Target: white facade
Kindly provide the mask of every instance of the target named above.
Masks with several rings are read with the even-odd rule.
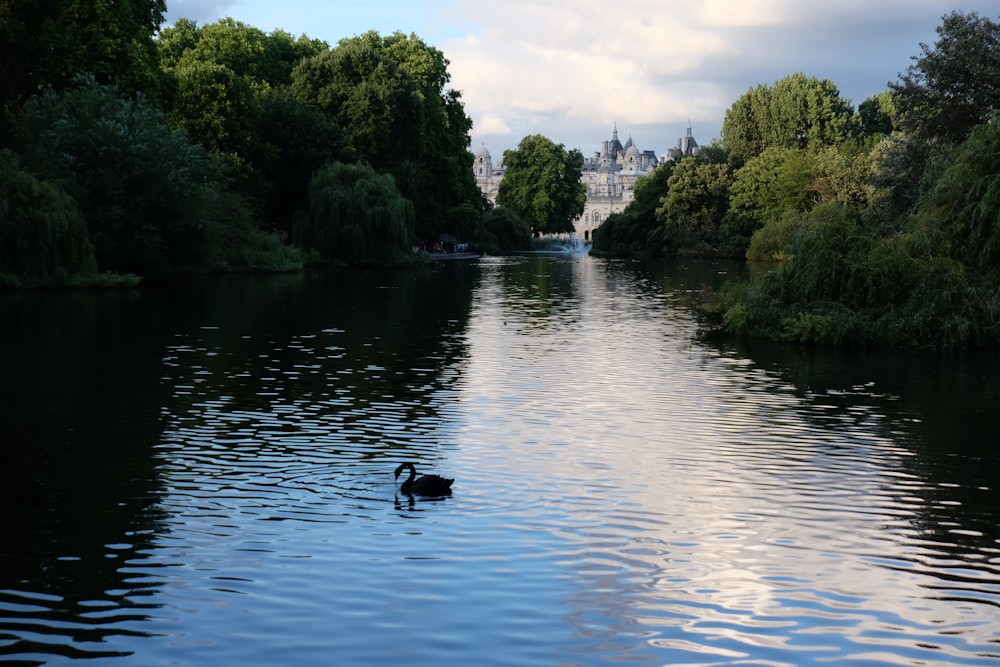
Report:
[[[581,179],[588,191],[584,212],[574,223],[576,235],[586,241],[591,240],[593,232],[610,214],[623,211],[633,198],[635,185],[638,179],[651,173],[664,162],[695,153],[699,149],[689,127],[685,136],[678,141],[677,147],[668,149],[665,156],[658,158],[653,150],[640,151],[630,136],[624,145],[620,143],[616,126],[611,139],[603,142],[601,151],[595,151],[591,157],[584,158]],[[476,154],[473,167],[477,184],[484,195],[495,204],[500,181],[504,172],[502,164],[494,165],[489,151],[483,145]]]

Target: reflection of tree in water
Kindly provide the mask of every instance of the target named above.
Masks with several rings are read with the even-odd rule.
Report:
[[[909,453],[897,460],[914,481],[898,491],[897,504],[915,512],[911,522],[921,539],[928,540],[939,555],[928,553],[927,558],[952,558],[981,560],[984,553],[995,548],[1000,535],[1000,499],[995,488],[1000,477],[1000,414],[994,409],[1000,399],[1000,358],[987,354],[959,355],[882,350],[852,351],[759,343],[736,345],[737,354],[753,359],[757,366],[791,383],[808,406],[800,413],[819,428],[834,430],[860,424]]]
[[[3,295],[0,336],[5,371],[0,400],[5,415],[0,425],[0,536],[0,655],[39,656],[97,657],[114,655],[115,635],[140,635],[151,606],[142,601],[160,590],[153,556],[169,527],[158,504],[164,481],[157,467],[165,462],[157,447],[178,415],[189,421],[212,418],[205,400],[230,397],[226,410],[270,410],[272,406],[306,406],[329,414],[338,412],[330,385],[340,372],[349,372],[350,402],[368,406],[345,421],[366,419],[386,405],[427,428],[441,418],[425,413],[434,407],[406,392],[435,392],[446,385],[448,372],[463,358],[475,265],[454,265],[393,271],[371,270],[330,271],[272,276],[224,276],[149,287],[130,293],[68,293]],[[407,445],[378,440],[365,455],[377,456],[382,448]]]
[[[342,414],[345,422],[368,419],[368,411],[349,409],[381,403],[392,408],[408,424],[426,423],[434,419],[424,395],[445,385],[444,373],[466,354],[464,336],[470,312],[471,287],[480,275],[475,264],[457,263],[440,266],[393,270],[373,269],[328,270],[283,276],[228,276],[200,282],[198,288],[186,292],[182,301],[175,295],[170,309],[180,311],[185,322],[169,347],[166,360],[166,381],[173,386],[192,388],[170,398],[168,418],[190,422],[207,418],[200,406],[207,399],[226,397],[226,406],[219,408],[228,414],[294,408],[299,416]],[[380,449],[374,445],[367,455],[377,455]]]
[[[158,313],[142,310],[138,292],[109,294],[69,293],[4,295],[0,346],[5,371],[0,396],[4,417],[0,423],[0,508],[0,633],[5,639],[0,654],[58,654],[77,658],[103,655],[101,644],[108,636],[131,632],[122,624],[143,618],[142,588],[155,585],[131,581],[122,568],[126,562],[135,562],[161,524],[156,508],[158,484],[152,452],[159,435],[157,419],[163,391],[154,364]]]

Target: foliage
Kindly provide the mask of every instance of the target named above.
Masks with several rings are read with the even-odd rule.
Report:
[[[586,186],[581,182],[583,158],[579,150],[573,149],[567,151],[563,144],[556,144],[542,135],[529,135],[522,139],[515,150],[504,151],[505,175],[500,183],[497,199],[498,206],[509,208],[531,225],[534,233],[568,233],[574,230],[573,221],[583,215],[586,199]]]
[[[326,43],[301,37],[295,41],[285,31],[268,33],[229,18],[202,27],[184,18],[162,32],[158,40],[162,65],[172,84],[165,107],[168,121],[175,127],[183,128],[192,139],[225,158],[233,168],[234,184],[253,205],[250,215],[264,217],[268,226],[288,232],[293,211],[307,209],[306,192],[312,170],[333,159],[347,158],[342,133],[328,117],[301,109],[307,105],[287,95],[293,68],[301,61],[327,49]],[[303,146],[302,136],[311,136],[314,146]],[[278,167],[290,167],[287,171],[275,172]],[[287,114],[287,118],[276,118],[276,113]]]
[[[952,153],[942,173],[919,206],[918,213],[923,219],[939,226],[950,241],[950,255],[968,266],[987,272],[1000,270],[1000,123],[988,123],[975,128],[968,139]]]
[[[976,344],[995,345],[1000,342],[1000,311],[996,299],[988,299],[987,285],[997,286],[997,281],[969,275],[961,264],[944,255],[945,238],[932,230],[914,228],[910,232],[881,238],[875,228],[861,224],[860,214],[832,201],[815,208],[798,223],[789,220],[791,239],[787,246],[791,259],[746,285],[723,316],[725,328],[734,334],[766,337],[793,342],[830,345],[855,345],[882,344],[952,348]],[[979,295],[978,300],[969,300],[970,293]]]
[[[768,221],[780,218],[788,211],[806,212],[816,203],[810,189],[816,173],[816,155],[812,152],[788,147],[772,146],[749,160],[735,174],[731,190],[731,206],[734,213],[755,222],[758,227]]]
[[[191,139],[208,149],[226,157],[235,165],[243,163],[257,140],[255,135],[260,113],[258,100],[249,82],[224,65],[204,60],[183,60],[173,71],[176,81],[176,89],[167,119],[172,125],[184,128]]]
[[[396,176],[403,194],[412,200],[419,215],[417,234],[424,239],[438,238],[445,234],[467,239],[477,223],[480,193],[473,174],[473,156],[469,149],[472,120],[466,115],[459,91],[447,88],[450,78],[447,68],[449,63],[441,51],[428,45],[415,35],[407,36],[397,32],[382,39],[386,53],[400,63],[415,81],[422,107],[420,132],[416,136],[418,151],[412,162],[415,168],[409,172],[413,176],[403,182],[403,172]]]
[[[414,212],[412,203],[400,194],[391,175],[377,173],[370,165],[333,163],[314,173],[310,187],[311,206],[308,217],[297,221],[294,231],[295,242],[304,248],[315,250],[324,260],[340,260],[352,263],[383,262],[399,262],[411,256],[414,243]]]
[[[657,220],[661,223],[651,240],[661,253],[672,254],[679,251],[688,254],[717,254],[719,224],[728,212],[729,204],[729,190],[732,178],[728,164],[709,163],[696,156],[688,156],[680,160],[673,168],[667,183],[667,191],[655,213]]]
[[[631,255],[649,253],[647,245],[650,234],[659,226],[656,216],[656,210],[660,205],[661,199],[668,193],[668,182],[676,162],[670,161],[660,165],[652,174],[639,178],[635,185],[633,199],[623,212],[611,214],[594,233],[591,253],[596,254]]]
[[[101,83],[114,83],[130,94],[141,92],[154,98],[158,95],[161,80],[153,37],[162,22],[166,6],[163,0],[7,0],[0,5],[0,106],[0,113],[14,115],[29,97],[48,87],[59,90],[71,84],[78,74],[90,72]]]
[[[200,28],[190,19],[181,19],[162,31],[158,38],[161,66],[168,70],[196,62],[213,63],[224,67],[260,88],[290,85],[292,69],[304,59],[314,56],[326,50],[329,46],[321,40],[311,40],[304,36],[295,39],[287,32],[276,30],[268,34],[259,29],[228,17]]]
[[[76,274],[90,275],[96,273],[96,261],[93,248],[89,240],[85,222],[75,201],[52,183],[41,181],[22,169],[15,155],[7,149],[0,152],[0,275],[10,276],[2,282],[30,283],[61,282]]]
[[[880,198],[877,205],[886,219],[905,218],[928,192],[952,148],[966,139],[976,125],[988,122],[1000,105],[1000,91],[995,84],[1000,78],[1000,24],[972,13],[951,12],[937,29],[938,41],[932,46],[920,44],[921,54],[897,81],[889,84],[897,111],[896,124],[900,131],[892,135],[880,149],[874,179],[880,190]]]
[[[292,90],[298,98],[316,105],[336,120],[337,124],[345,130],[350,144],[358,151],[359,157],[378,169],[383,169],[399,160],[412,157],[415,143],[408,140],[419,135],[421,110],[416,81],[380,47],[381,38],[373,31],[359,37],[342,40],[335,49],[323,52],[299,64],[293,72]]]
[[[484,214],[479,233],[475,239],[477,247],[484,252],[491,254],[501,254],[532,249],[532,238],[530,226],[510,209],[501,207],[492,209]]]
[[[862,135],[867,136],[881,135],[888,136],[895,130],[898,114],[893,96],[889,91],[883,91],[863,101],[858,108],[858,120]]]
[[[738,165],[762,153],[770,147],[799,148],[817,148],[821,146],[834,145],[852,138],[857,134],[857,122],[850,102],[842,97],[834,82],[797,73],[777,81],[773,87],[758,85],[736,100],[726,112],[722,131],[723,143],[732,160]]]
[[[801,210],[766,199],[761,188],[741,190],[752,176],[752,159],[734,187],[734,208],[746,214],[763,202],[771,214],[753,238],[749,254],[753,258],[779,258],[785,261],[748,284],[728,290],[724,326],[731,333],[813,344],[879,344],[949,348],[1000,345],[1000,159],[1000,129],[992,115],[998,104],[995,82],[1000,76],[997,24],[977,16],[951,13],[938,29],[940,39],[933,48],[921,45],[922,55],[890,90],[865,103],[858,114],[865,141],[838,143],[813,153],[812,175],[804,190],[812,207]]]
[[[169,130],[164,123],[162,113],[143,99],[133,100],[120,97],[117,89],[81,78],[77,87],[60,93],[50,92],[31,99],[19,120],[17,141],[26,169],[46,180],[58,182],[77,203],[84,216],[100,269],[146,275],[184,267],[215,267],[225,264],[230,227],[247,224],[249,220],[230,217],[234,211],[248,215],[238,195],[225,192],[226,170],[200,146],[189,142],[183,132]]]
[[[266,185],[262,194],[264,202],[264,218],[270,226],[287,234],[291,232],[293,217],[299,212],[307,212],[309,207],[308,186],[314,171],[333,161],[349,162],[355,160],[355,155],[346,142],[343,132],[333,119],[316,108],[296,98],[287,87],[270,89],[260,100],[259,143],[251,158]]]
[[[942,141],[953,144],[963,142],[974,127],[988,121],[992,113],[1000,107],[1000,89],[995,85],[1000,78],[1000,24],[975,13],[953,12],[944,16],[942,24],[936,29],[939,38],[933,47],[920,43],[921,56],[890,86],[899,115],[899,125],[906,134],[920,142]]]
[[[300,100],[315,105],[334,119],[359,157],[380,171],[392,173],[402,194],[413,202],[418,220],[417,235],[426,240],[448,234],[465,238],[478,220],[479,194],[472,170],[473,155],[468,151],[471,122],[464,110],[459,92],[445,88],[450,80],[444,55],[415,36],[397,32],[384,38],[372,31],[340,42],[337,47],[304,61],[293,72],[292,90]]]
[[[791,259],[790,245],[802,221],[803,216],[800,212],[789,211],[780,217],[767,221],[764,225],[753,232],[746,253],[747,260],[760,262],[775,261],[782,261]]]

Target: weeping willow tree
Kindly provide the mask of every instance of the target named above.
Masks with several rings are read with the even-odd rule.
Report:
[[[63,283],[73,279],[95,274],[97,266],[93,247],[89,239],[85,220],[74,200],[52,184],[39,180],[21,169],[15,156],[9,151],[1,151],[0,156],[0,284],[25,285]]]
[[[414,236],[415,217],[412,203],[401,195],[391,175],[378,173],[369,165],[334,162],[314,173],[310,186],[310,209],[308,217],[304,217],[295,225],[294,238],[296,245],[318,252],[323,259],[345,261],[350,263],[399,262],[412,255]]]

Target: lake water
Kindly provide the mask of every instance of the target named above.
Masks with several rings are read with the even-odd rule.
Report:
[[[706,341],[688,307],[691,291],[718,285],[739,267],[707,262],[624,263],[569,254],[493,258],[400,271],[359,270],[203,278],[126,293],[0,293],[0,664],[136,666],[415,665],[1000,665],[1000,365],[993,356],[832,351]],[[391,471],[402,461],[457,479],[449,499],[410,499],[397,493]]]

